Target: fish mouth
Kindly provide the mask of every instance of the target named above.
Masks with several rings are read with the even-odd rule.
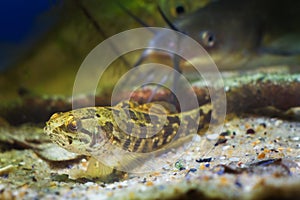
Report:
[[[59,136],[58,131],[51,129],[50,128],[46,126],[44,129],[44,132],[49,136],[52,141],[56,140],[55,139],[59,138]]]
[[[47,124],[44,128],[44,132],[49,136],[51,140],[55,142],[59,140],[63,139],[60,133],[58,132],[60,131],[54,128],[51,128],[53,127],[49,125],[51,124]]]
[[[53,131],[50,127],[48,123],[47,124],[44,128],[44,133],[46,133],[49,137],[51,135]]]
[[[66,148],[68,143],[66,142],[68,141],[66,137],[59,132],[59,130],[53,129],[47,129],[47,127],[45,127],[45,131],[46,133],[49,137],[52,142],[60,146],[61,147]]]

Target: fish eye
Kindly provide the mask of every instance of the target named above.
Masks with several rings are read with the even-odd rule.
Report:
[[[197,1],[177,0],[159,0],[158,2],[163,11],[167,14],[168,18],[172,19],[176,19],[178,17],[182,17],[187,14],[192,13],[202,8],[211,3],[211,1]]]
[[[213,47],[215,43],[215,36],[213,32],[209,31],[204,31],[200,33],[200,40],[203,42],[201,43],[207,47]]]
[[[169,8],[169,12],[171,15],[171,17],[179,17],[187,12],[188,8],[187,5],[186,5],[181,2],[172,2],[174,3],[170,3],[172,4],[168,6]]]
[[[185,7],[182,5],[178,5],[177,7],[176,5],[175,11],[178,17],[179,14],[180,15],[184,14],[185,12]]]
[[[80,125],[80,121],[77,120],[73,117],[75,116],[69,116],[69,117],[66,121],[65,125],[69,131],[74,132],[75,132],[79,129]]]

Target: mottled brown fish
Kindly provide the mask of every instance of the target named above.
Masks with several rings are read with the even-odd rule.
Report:
[[[207,105],[190,111],[176,114],[163,114],[146,112],[141,109],[131,107],[127,107],[120,104],[114,107],[90,107],[74,110],[64,113],[57,113],[53,115],[47,123],[44,130],[50,136],[51,140],[69,151],[94,157],[101,162],[113,168],[124,170],[129,170],[128,166],[138,167],[139,164],[134,162],[140,159],[140,155],[147,155],[144,153],[149,153],[166,150],[172,142],[197,134],[198,129],[203,129],[205,125],[209,122],[211,114],[211,105]],[[129,159],[132,163],[128,163]]]

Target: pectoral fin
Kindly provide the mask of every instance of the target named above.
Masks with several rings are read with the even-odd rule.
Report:
[[[102,181],[108,181],[112,179],[112,177],[121,179],[122,178],[122,174],[120,172],[116,172],[114,169],[103,164],[97,160],[95,158],[91,157],[88,162],[88,166],[86,170],[80,169],[71,169],[69,175],[71,179],[78,179],[82,178],[95,179],[99,179]]]

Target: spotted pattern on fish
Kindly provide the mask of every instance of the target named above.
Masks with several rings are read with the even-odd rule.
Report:
[[[114,107],[91,107],[78,109],[63,113],[55,113],[46,124],[45,131],[54,142],[70,151],[88,155],[92,152],[101,150],[102,145],[107,142],[129,152],[146,153],[161,149],[175,138],[180,138],[191,134],[195,134],[205,126],[210,121],[212,106],[208,104],[190,111],[174,114],[170,114],[164,115],[156,113],[151,113],[125,105],[118,105]]]

